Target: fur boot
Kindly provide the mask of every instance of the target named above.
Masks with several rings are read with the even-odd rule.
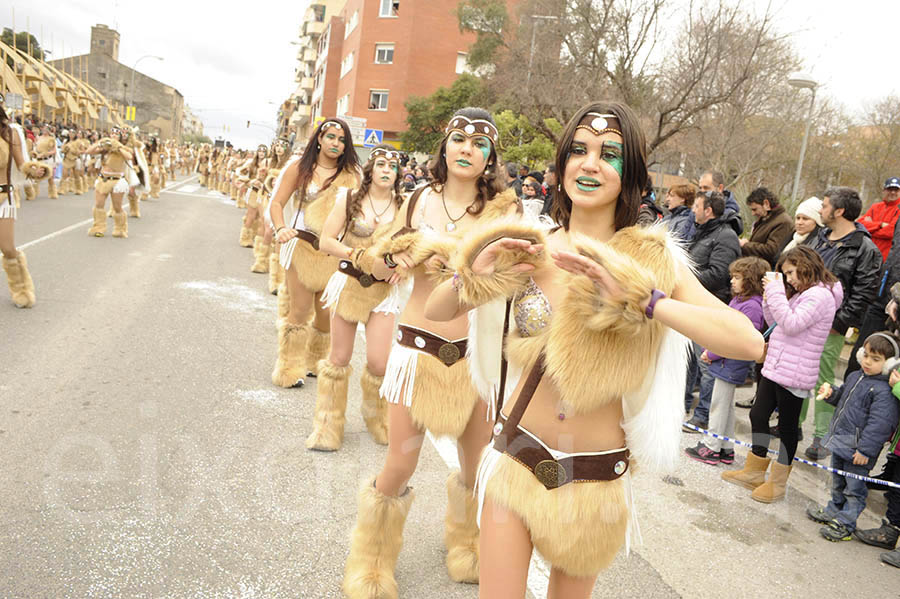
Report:
[[[6,272],[10,294],[15,305],[20,308],[29,308],[33,306],[36,300],[34,290],[34,286],[27,267],[27,262],[24,252],[19,251],[15,258],[3,258],[2,261],[3,268]]]
[[[380,393],[380,389],[384,376],[375,376],[367,367],[363,372],[360,380],[362,392],[361,412],[370,435],[377,444],[388,445],[388,416],[387,403]]]
[[[87,179],[85,175],[80,175],[78,178],[79,195],[85,194],[88,190]]]
[[[128,238],[128,233],[127,214],[123,211],[113,213],[114,227],[112,235],[113,237],[122,238]]]
[[[268,261],[269,245],[263,243],[263,237],[256,235],[254,245],[254,263],[251,267],[251,272],[264,274],[268,272]]]
[[[310,326],[306,324],[294,324],[286,322],[279,328],[278,341],[278,355],[275,367],[272,374],[272,383],[285,388],[302,387],[304,383],[305,363],[305,351],[310,332]]]
[[[56,181],[51,174],[48,180],[48,197],[51,199],[58,199],[59,195],[58,189],[56,183]]]
[[[129,209],[130,217],[135,218],[139,218],[141,217],[138,198],[129,196]]]
[[[754,490],[765,482],[765,476],[770,460],[769,458],[761,458],[752,453],[747,454],[747,459],[744,468],[740,470],[726,471],[721,474],[722,479],[728,482],[742,486],[748,489]]]
[[[92,213],[94,222],[88,233],[93,236],[98,237],[103,237],[105,234],[107,226],[106,221],[106,212],[101,208],[94,207]]]
[[[445,519],[445,542],[448,552],[446,559],[446,565],[450,578],[456,582],[477,583],[479,575],[479,529],[476,521],[478,506],[472,490],[466,488],[459,477],[459,471],[452,471],[447,480],[448,504]]]
[[[270,252],[268,259],[268,289],[270,294],[277,295],[280,284],[284,277],[279,261],[279,256],[278,252]],[[274,243],[269,246],[274,247]]]
[[[248,227],[242,225],[241,231],[239,239],[239,245],[242,247],[249,248],[253,247],[253,235],[252,230]]]
[[[71,189],[70,185],[72,180],[68,177],[60,180],[59,189],[59,195],[65,195],[70,193]]]
[[[24,187],[25,191],[24,193],[26,201],[31,201],[35,199],[37,194],[36,184],[29,183]]]
[[[290,298],[288,288],[286,282],[282,282],[278,289],[277,300],[277,313],[279,322],[287,318],[290,308]]]
[[[312,326],[307,348],[307,376],[316,377],[318,373],[318,366],[320,361],[326,358],[330,349],[330,332],[323,332]]]
[[[342,588],[348,599],[398,599],[398,587],[393,575],[402,544],[403,528],[414,497],[413,489],[409,488],[399,497],[389,497],[378,491],[374,484],[374,478],[364,482],[359,495],[357,521],[352,533],[350,553],[346,563]]]
[[[318,366],[317,396],[315,408],[313,432],[306,439],[306,447],[313,450],[324,451],[337,451],[342,445],[348,390],[348,380],[353,368],[349,366],[340,367],[333,364],[328,359],[322,359]]]
[[[751,496],[754,500],[764,503],[772,503],[781,500],[785,496],[786,486],[792,467],[783,465],[777,462],[772,462],[772,468],[768,479],[754,490]]]

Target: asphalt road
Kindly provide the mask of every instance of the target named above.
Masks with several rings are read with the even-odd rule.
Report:
[[[17,241],[27,252],[39,299],[32,310],[18,310],[0,290],[0,597],[341,597],[339,586],[355,514],[357,485],[380,467],[386,450],[369,441],[358,409],[362,343],[357,343],[344,449],[335,454],[309,453],[302,444],[311,427],[315,382],[300,391],[272,387],[269,376],[275,357],[275,298],[265,292],[265,277],[250,273],[251,252],[238,246],[240,212],[227,200],[184,180],[142,207],[143,218],[129,220],[129,239],[89,238],[90,196],[41,197],[23,205],[16,229]],[[878,550],[855,542],[828,544],[803,513],[808,502],[827,500],[828,477],[807,467],[796,466],[786,501],[768,506],[752,502],[748,493],[720,481],[718,469],[685,459],[670,477],[638,473],[634,479],[644,543],[601,575],[593,597],[696,598],[883,596],[888,585],[895,589],[900,572],[879,562]],[[475,598],[478,587],[452,583],[446,575],[442,537],[448,445],[426,443],[413,484],[417,489],[396,574],[403,598]],[[546,569],[538,559],[529,577],[533,596],[545,596]],[[876,524],[884,510],[881,493],[873,493],[873,506],[860,521],[865,528]],[[746,411],[738,410],[739,436],[750,436]],[[696,443],[697,435],[685,435],[685,446]]]

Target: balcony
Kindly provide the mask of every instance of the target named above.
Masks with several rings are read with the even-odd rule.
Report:
[[[300,79],[299,84],[300,82],[299,89],[310,91],[314,89],[314,78],[305,76]]]
[[[289,119],[289,123],[299,127],[304,125],[309,119],[311,112],[311,107],[308,105],[299,105],[294,111]]]
[[[317,51],[312,48],[305,48],[303,51],[301,60],[305,62],[313,63],[314,64],[316,60],[317,56]]]
[[[323,22],[315,21],[305,21],[304,24],[304,34],[313,37],[317,37],[323,33],[327,25]]]

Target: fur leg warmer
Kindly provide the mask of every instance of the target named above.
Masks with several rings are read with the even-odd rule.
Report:
[[[139,218],[141,217],[138,198],[136,197],[129,197],[129,209],[130,217],[135,218]]]
[[[305,366],[305,352],[310,330],[309,325],[303,323],[299,325],[286,322],[279,328],[278,339],[278,355],[272,375],[272,383],[283,388],[302,387],[304,382]]]
[[[388,413],[386,400],[381,396],[380,391],[384,376],[375,376],[367,367],[363,372],[360,380],[362,392],[361,412],[368,431],[375,442],[381,445],[388,445]]]
[[[35,199],[37,195],[37,184],[29,184],[25,186],[25,193],[24,193],[26,201],[31,201]]]
[[[36,300],[34,290],[34,286],[27,267],[27,262],[24,252],[20,251],[15,258],[2,258],[2,264],[7,276],[9,289],[13,301],[16,306],[20,308],[29,308],[33,306]]]
[[[283,274],[279,272],[280,267],[278,252],[271,252],[268,258],[268,289],[270,294],[275,295],[278,293],[279,286],[283,278]],[[276,244],[273,244],[269,247],[272,247]]]
[[[318,330],[315,326],[311,326],[311,331],[308,342],[307,349],[307,372],[308,376],[316,377],[318,373],[318,366],[321,360],[326,358],[330,349],[330,332],[323,332]]]
[[[315,408],[313,432],[306,439],[306,447],[313,450],[324,451],[336,451],[342,446],[348,391],[348,380],[353,368],[349,366],[340,367],[333,364],[328,359],[322,359],[318,366],[317,398]]]
[[[97,208],[95,207],[92,212],[93,220],[93,224],[88,233],[89,235],[97,237],[103,237],[106,231],[107,226],[106,221],[106,212],[101,208]]]
[[[48,180],[48,197],[51,199],[58,199],[59,195],[58,189],[55,180],[51,174],[50,178]]]
[[[415,495],[410,487],[400,497],[389,497],[378,491],[374,484],[374,479],[369,479],[364,482],[359,495],[357,521],[352,533],[350,553],[346,563],[342,588],[348,599],[397,599],[399,595],[394,570],[402,544],[403,528]]]
[[[290,309],[290,298],[287,284],[284,282],[278,287],[277,302],[277,313],[279,322],[286,319]]]
[[[264,274],[268,272],[269,262],[268,258],[269,250],[269,245],[263,243],[263,237],[259,236],[256,236],[254,246],[254,263],[251,267],[251,272]]]
[[[253,234],[252,230],[248,227],[242,225],[241,231],[239,239],[239,246],[247,248],[253,247]]]
[[[459,471],[452,471],[447,480],[448,504],[445,519],[445,542],[448,552],[446,559],[446,565],[450,578],[456,582],[477,583],[479,578],[479,529],[477,523],[478,506],[472,490],[466,488],[459,477]]]
[[[127,215],[123,210],[122,212],[113,212],[114,227],[112,235],[113,237],[124,238],[128,237]]]

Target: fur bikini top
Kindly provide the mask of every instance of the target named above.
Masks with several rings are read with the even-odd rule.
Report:
[[[478,307],[470,317],[470,336],[477,339],[470,352],[473,383],[495,399],[499,382],[499,361],[504,313],[507,298],[512,298],[512,315],[515,322],[505,341],[505,354],[509,364],[508,395],[517,386],[517,380],[543,353],[546,375],[552,379],[562,401],[577,414],[586,414],[622,399],[627,444],[644,463],[659,469],[673,468],[678,459],[679,427],[682,410],[687,339],[659,322],[647,318],[639,304],[654,287],[671,296],[679,261],[687,262],[680,247],[667,235],[664,227],[628,227],[617,232],[607,244],[581,236],[575,238],[575,250],[603,265],[624,290],[620,299],[614,300],[599,294],[590,278],[558,270],[554,284],[568,290],[552,311],[547,298],[527,273],[518,273],[510,267],[523,261],[539,268],[554,268],[545,252],[536,256],[516,249],[499,252],[492,275],[475,275],[470,266],[483,248],[501,237],[521,238],[544,244],[543,232],[532,225],[509,221],[485,226],[469,234],[450,263],[460,277],[460,300]]]

